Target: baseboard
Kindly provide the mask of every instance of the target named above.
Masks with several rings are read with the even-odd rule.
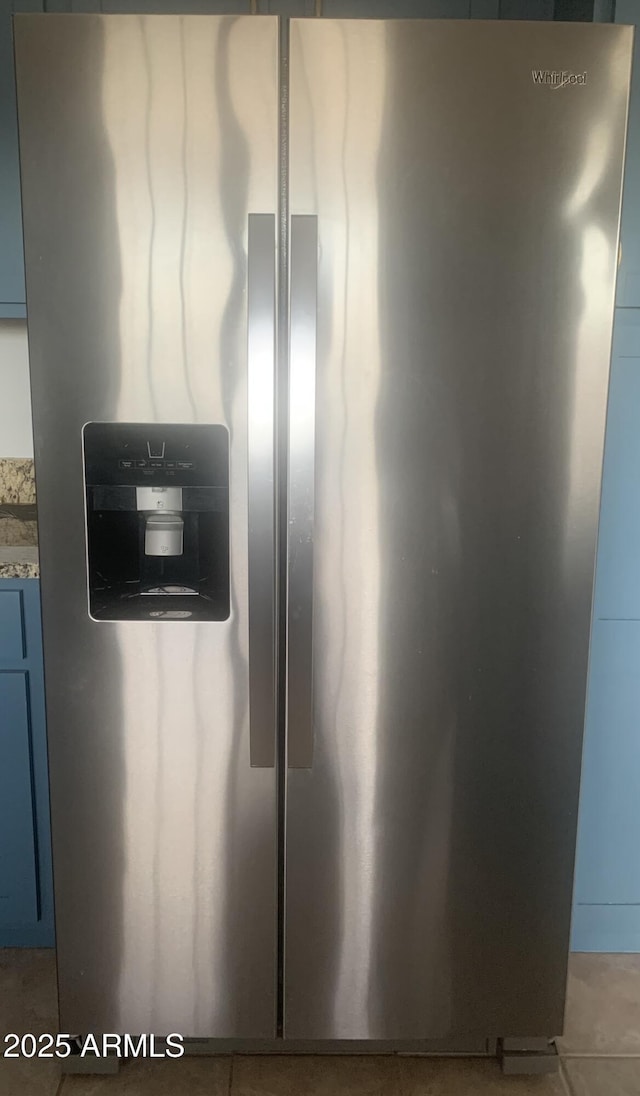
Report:
[[[572,951],[591,952],[631,953],[640,952],[640,905],[592,904],[577,904],[574,908],[572,926],[571,945]]]

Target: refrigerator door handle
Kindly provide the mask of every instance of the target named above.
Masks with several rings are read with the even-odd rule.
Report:
[[[317,216],[298,216],[291,217],[290,285],[289,482],[288,538],[287,736],[288,766],[292,768],[311,768],[313,756],[313,697],[312,693],[314,502],[315,474],[315,420],[318,256],[318,235]]]
[[[275,439],[276,289],[275,216],[271,214],[251,214],[248,219],[247,353],[248,423],[248,572],[250,763],[252,767],[274,767],[276,715],[275,686],[275,620]]]

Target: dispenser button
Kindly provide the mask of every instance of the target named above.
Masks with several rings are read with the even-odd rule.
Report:
[[[165,465],[165,461],[158,459],[151,459],[149,463],[151,468],[163,468]]]
[[[173,511],[178,512],[182,510],[182,487],[169,487],[137,486],[136,491],[136,505],[138,510],[151,511]]]

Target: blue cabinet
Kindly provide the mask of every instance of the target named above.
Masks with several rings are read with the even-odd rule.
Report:
[[[620,307],[640,308],[640,13],[638,0],[616,0],[615,23],[637,25],[635,43],[625,174],[625,187],[623,199],[621,230],[621,259],[618,276],[617,303]]]
[[[403,18],[510,19],[549,20],[554,18],[554,0],[365,0],[322,0],[322,15],[329,18],[361,17],[366,18]]]
[[[129,14],[134,13],[142,14],[250,14],[250,0],[46,0],[46,10],[53,12],[66,12],[116,14]]]
[[[31,923],[38,920],[38,874],[36,868],[36,840],[31,789],[31,738],[29,722],[29,684],[27,674],[21,671],[0,671],[0,709],[3,725],[0,737],[0,875],[0,925],[16,923]]]
[[[603,479],[594,610],[594,618],[611,620],[640,619],[640,309],[617,309],[615,320]]]
[[[582,782],[583,805],[578,853],[576,900],[580,905],[640,905],[640,730],[640,689],[638,685],[640,662],[640,621],[600,621],[594,623],[591,655],[592,663]]]
[[[591,951],[640,952],[640,725],[640,621],[595,621],[593,629],[588,714],[585,739],[572,941],[573,950]]]
[[[17,121],[15,93],[12,31],[12,14],[17,11],[42,11],[42,0],[0,0],[0,318],[17,318],[26,316],[19,171]]]
[[[640,309],[616,309],[604,469],[590,662],[590,675],[585,735],[572,940],[574,950],[597,951],[640,951],[640,698]]]
[[[48,787],[39,587],[38,579],[0,579],[0,946],[52,946],[54,942]]]
[[[618,280],[597,563],[576,871],[572,947],[580,951],[640,951],[640,688],[640,30],[636,34],[621,231],[621,258]],[[615,22],[635,24],[640,17],[637,0],[616,0]]]

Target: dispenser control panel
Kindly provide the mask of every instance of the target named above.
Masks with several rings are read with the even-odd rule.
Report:
[[[228,486],[228,432],[223,425],[212,425],[88,423],[83,431],[86,483],[90,484],[139,486],[161,482],[178,486]]]
[[[180,461],[159,459],[155,458],[136,460],[129,458],[123,458],[118,461],[118,469],[121,470],[131,471],[135,469],[142,472],[146,478],[153,474],[154,470],[161,469],[168,471],[173,478],[177,471],[193,470],[197,467],[194,461]]]

